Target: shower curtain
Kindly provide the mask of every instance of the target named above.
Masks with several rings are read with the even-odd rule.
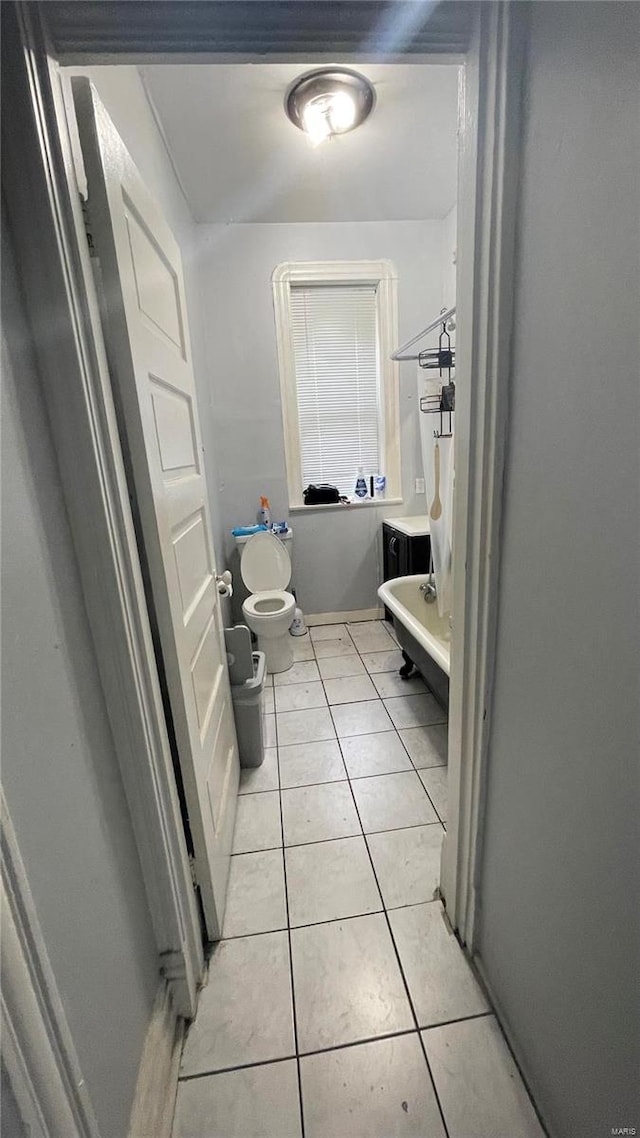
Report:
[[[440,430],[440,415],[419,412],[419,416],[427,508],[429,521],[437,597],[438,612],[441,617],[451,612],[452,604],[452,527],[454,478],[453,455],[453,437],[434,439],[434,430]],[[442,380],[428,379],[425,370],[417,367],[418,405],[421,397],[439,391]],[[440,480],[439,493],[442,511],[437,521],[430,517],[436,491],[435,458],[436,443],[439,449]],[[443,416],[443,429],[448,430],[449,414]],[[455,427],[455,412],[451,415],[453,433]]]

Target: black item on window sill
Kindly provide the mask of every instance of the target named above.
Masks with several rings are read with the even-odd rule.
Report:
[[[336,504],[349,501],[346,497],[340,495],[337,488],[328,484],[322,484],[317,486],[313,485],[309,485],[304,491],[303,495],[304,505],[323,505]]]

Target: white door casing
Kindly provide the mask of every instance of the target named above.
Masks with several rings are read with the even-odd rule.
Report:
[[[459,151],[457,328],[455,461],[457,497],[454,513],[454,551],[453,566],[454,612],[451,654],[448,785],[449,821],[442,851],[441,886],[449,919],[472,956],[475,952],[480,911],[478,876],[481,867],[487,758],[490,735],[499,585],[500,533],[510,380],[514,267],[522,123],[522,95],[529,5],[502,3],[477,5],[476,30],[465,61],[464,96],[460,104]]]
[[[119,135],[88,80],[79,78],[72,83],[88,186],[88,216],[94,252],[98,259],[105,340],[130,462],[194,850],[196,878],[200,887],[208,935],[213,940],[220,936],[226,890],[239,768],[200,435],[180,250],[163,215],[144,184]]]

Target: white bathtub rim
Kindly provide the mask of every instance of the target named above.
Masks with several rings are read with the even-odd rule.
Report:
[[[446,675],[450,676],[450,650],[445,648],[440,640],[431,634],[425,625],[420,623],[400,601],[395,594],[394,587],[407,583],[415,584],[418,590],[421,584],[429,580],[428,574],[422,574],[393,578],[378,587],[378,596],[383,603],[402,624],[438,665]]]

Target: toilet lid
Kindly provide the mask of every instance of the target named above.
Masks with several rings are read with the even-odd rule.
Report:
[[[287,551],[281,541],[271,533],[264,531],[254,534],[245,545],[241,557],[241,574],[246,587],[253,593],[271,590],[285,590],[291,578],[291,562]]]

